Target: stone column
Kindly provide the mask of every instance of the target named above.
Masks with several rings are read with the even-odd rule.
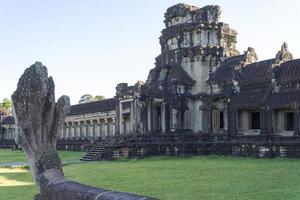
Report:
[[[75,124],[75,136],[74,134],[75,137],[79,137],[79,125],[80,125],[78,121],[76,121]]]
[[[75,126],[74,122],[72,122],[71,127],[71,136],[69,137],[74,137],[75,135]]]
[[[93,137],[93,124],[92,120],[89,121],[88,132],[88,137]]]
[[[86,137],[87,135],[87,125],[86,121],[83,121],[83,129],[82,127],[83,133],[83,137]]]
[[[97,119],[97,137],[98,137],[102,136],[100,135],[101,133],[101,128],[100,119]]]
[[[104,123],[105,121],[104,125],[105,129],[104,130],[104,136],[107,137],[108,133],[108,122],[107,118],[104,118]]]
[[[151,99],[150,109],[151,108],[150,110],[151,114],[151,128],[152,132],[157,132],[155,124],[156,120],[155,118],[156,116],[155,112],[156,112],[154,104],[154,101],[155,100]]]
[[[152,128],[151,123],[152,125],[151,120],[151,105],[149,104],[151,104],[149,100],[147,103],[147,131],[150,132],[152,131]]]
[[[172,108],[171,111],[171,128],[175,130],[177,129],[179,124],[178,123],[178,110],[174,108]]]
[[[93,118],[92,123],[92,137],[95,138],[97,137],[97,120],[96,122]]]
[[[266,107],[264,107],[259,111],[260,113],[260,132],[261,130],[260,134],[262,135],[266,135],[267,133],[267,128],[266,124],[267,122],[266,118],[267,120],[266,113]]]
[[[67,127],[66,138],[70,138],[69,137],[71,133],[71,127],[69,123],[68,122]]]
[[[80,121],[79,124],[79,138],[83,137],[84,135],[84,121]]]
[[[228,110],[228,126],[229,134],[233,135],[237,135],[238,133],[238,111],[234,109],[230,108]]]
[[[112,123],[113,123],[112,128],[112,135],[115,135],[116,130],[115,132],[115,126],[116,122],[115,117],[111,119],[113,120]]]
[[[181,118],[183,108],[182,110],[181,105],[177,110],[177,124],[178,122],[177,128],[178,130],[182,130],[182,119]]]
[[[224,130],[228,130],[228,110],[226,107],[223,111],[224,126]]]
[[[170,131],[170,125],[171,127],[170,123],[171,119],[170,121],[171,116],[170,109],[169,105],[165,104],[165,128],[166,132]]]
[[[294,114],[294,136],[299,136],[299,132],[300,132],[299,128],[300,122],[299,124],[300,120],[299,112],[299,108],[298,104],[295,105]]]
[[[123,134],[124,130],[123,129],[123,108],[121,100],[119,103],[119,124],[118,122],[119,126],[119,134]]]
[[[273,135],[274,130],[273,129],[273,119],[272,110],[268,107],[266,108],[266,112],[265,116],[266,114],[265,118],[266,116],[265,124],[266,134],[269,135]]]
[[[68,124],[64,123],[63,128],[63,136],[61,137],[66,138],[67,132],[67,125]]]
[[[208,107],[208,118],[209,122],[208,120],[209,126],[208,125],[209,133],[213,133],[213,109],[211,103]]]
[[[166,132],[166,106],[164,101],[161,105],[161,132],[164,133]]]
[[[92,137],[92,120],[88,120],[90,121],[87,121],[87,137]]]
[[[129,132],[133,132],[134,126],[134,108],[133,101],[131,101],[130,104],[131,105],[130,108],[130,128]]]
[[[100,128],[100,137],[104,138],[104,133],[103,126],[104,128],[103,119],[100,118],[99,122]]]

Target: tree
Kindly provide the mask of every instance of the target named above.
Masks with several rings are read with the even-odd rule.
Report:
[[[97,95],[94,97],[94,101],[98,101],[106,99],[106,97],[102,95]]]
[[[94,101],[99,101],[105,99],[105,97],[101,95],[96,95],[94,98],[93,95],[89,94],[86,94],[82,96],[81,97],[78,103],[80,104],[82,103],[86,103]]]
[[[82,96],[81,97],[78,103],[81,104],[82,103],[86,103],[94,101],[94,97],[90,94],[86,94]]]
[[[5,114],[10,114],[12,109],[12,101],[6,98],[4,98],[2,102],[0,104],[0,112],[4,113]]]

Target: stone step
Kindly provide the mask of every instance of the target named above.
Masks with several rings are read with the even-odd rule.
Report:
[[[103,149],[93,149],[88,152],[90,152],[103,151],[105,150]]]
[[[102,153],[104,151],[91,151],[87,153],[92,154]]]
[[[102,141],[97,143],[86,153],[86,155],[81,158],[81,160],[86,161],[92,161],[97,160],[102,157],[103,154],[104,156],[105,148],[108,144],[109,146],[109,142],[108,141],[104,142],[106,141]]]
[[[93,148],[90,150],[104,150],[104,148]]]
[[[84,156],[95,156],[99,154],[102,154],[104,152],[101,152],[97,153],[89,153]]]
[[[88,153],[79,160],[86,161],[93,161],[97,160],[97,158],[101,157],[104,153],[105,148],[96,146],[94,147],[88,152],[86,152]]]

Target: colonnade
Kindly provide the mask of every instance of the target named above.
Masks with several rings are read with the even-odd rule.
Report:
[[[4,138],[2,139],[15,139],[16,135],[15,132],[15,128],[13,127],[11,128],[7,128],[4,133]]]
[[[113,117],[107,117],[105,118],[97,118],[87,119],[75,121],[67,121],[65,122],[61,131],[61,138],[86,138],[84,137],[92,138],[96,138],[100,137],[104,138],[108,136],[116,134],[115,133],[115,118]]]

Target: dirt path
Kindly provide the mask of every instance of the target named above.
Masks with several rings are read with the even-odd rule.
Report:
[[[17,186],[32,185],[35,183],[31,182],[27,182],[19,181],[14,179],[10,179],[4,176],[1,176],[1,174],[16,173],[29,173],[29,170],[18,168],[0,168],[0,187]]]

